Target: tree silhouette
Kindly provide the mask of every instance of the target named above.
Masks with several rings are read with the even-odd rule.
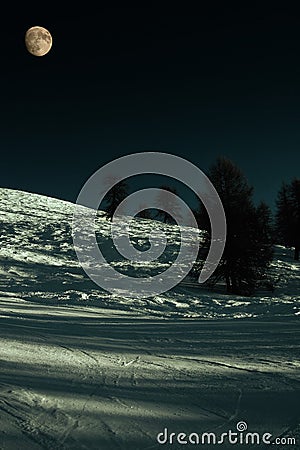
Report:
[[[105,212],[107,220],[113,221],[112,220],[116,209],[123,200],[127,197],[128,193],[128,187],[127,182],[123,180],[119,182],[114,184],[114,185],[105,196]]]
[[[172,217],[166,210],[172,211],[173,215],[179,217],[180,215],[180,209],[176,199],[170,198],[165,191],[167,191],[176,195],[178,194],[175,188],[172,188],[166,185],[163,185],[159,187],[161,190],[158,197],[159,203],[161,205],[161,209],[158,210],[155,218],[157,218],[165,223],[175,224],[175,220]]]
[[[227,292],[251,295],[259,283],[267,274],[267,269],[272,258],[272,240],[271,213],[268,207],[263,202],[256,208],[252,201],[253,188],[249,186],[247,181],[240,169],[229,160],[224,158],[218,158],[217,162],[210,168],[208,176],[215,187],[222,201],[226,216],[227,226],[227,237],[224,252],[220,263],[209,283],[213,284],[222,279],[226,281]],[[205,229],[210,230],[208,215],[201,206],[198,220],[203,224]]]
[[[294,178],[289,184],[283,183],[281,188],[278,193],[277,200],[276,227],[276,236],[279,243],[287,247],[295,247],[294,256],[294,260],[299,260],[300,244],[300,179]]]

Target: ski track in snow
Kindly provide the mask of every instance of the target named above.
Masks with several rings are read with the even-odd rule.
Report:
[[[278,360],[284,362],[282,354],[287,350],[285,346],[269,360],[261,357],[259,351],[251,366],[247,354],[234,356],[234,349],[238,350],[239,338],[243,335],[244,321],[236,322],[229,327],[224,323],[216,326],[214,322],[204,324],[200,321],[194,325],[195,337],[198,328],[213,340],[221,331],[228,337],[229,330],[233,328],[231,344],[231,354],[211,357],[209,344],[192,350],[192,355],[181,355],[183,348],[176,354],[170,343],[182,344],[186,335],[184,323],[152,323],[152,331],[157,337],[164,326],[168,327],[169,340],[151,338],[149,325],[146,318],[142,321],[147,331],[140,334],[140,340],[129,338],[125,343],[116,337],[116,330],[123,325],[124,318],[104,326],[100,311],[95,313],[100,325],[94,337],[91,332],[86,335],[95,344],[83,343],[84,349],[78,348],[78,341],[83,333],[71,323],[61,336],[54,327],[49,327],[49,333],[34,335],[34,320],[28,319],[32,325],[32,333],[27,333],[20,342],[18,338],[19,327],[14,327],[13,322],[1,328],[6,337],[1,346],[3,368],[1,380],[0,410],[10,416],[24,435],[42,448],[51,449],[101,448],[100,441],[107,449],[116,448],[126,449],[133,445],[129,435],[134,435],[136,448],[155,448],[155,432],[161,431],[164,423],[175,429],[190,430],[205,426],[206,431],[222,431],[235,422],[248,417],[256,423],[255,414],[265,400],[264,394],[285,394],[289,405],[292,399],[288,396],[298,394],[299,374],[296,365],[278,366]],[[5,362],[22,362],[23,355],[33,374],[37,366],[42,365],[41,378],[37,383],[22,381],[27,370],[24,363],[22,378],[13,368],[9,377],[5,377]],[[276,328],[286,334],[287,328],[294,334],[293,322],[286,326],[278,323]],[[94,443],[86,444],[86,429],[95,432]],[[261,393],[263,398],[247,410],[250,398]],[[273,324],[261,322],[261,326],[268,335]],[[47,307],[47,312],[52,324],[51,310],[55,313],[56,307]],[[27,358],[35,347],[40,354]],[[295,412],[291,411],[290,424],[295,420]],[[249,334],[253,324],[247,322]],[[49,377],[54,385],[47,386]],[[95,318],[91,326],[95,332]],[[115,420],[121,413],[122,421]],[[63,313],[68,316],[68,306]],[[119,343],[124,346],[120,352]],[[25,313],[22,320],[27,321]],[[116,348],[112,343],[116,339]],[[191,347],[187,346],[187,353]]]
[[[156,435],[166,427],[172,432],[226,432],[240,420],[245,420],[252,431],[270,432],[275,436],[299,436],[300,425],[299,400],[299,316],[300,282],[299,264],[291,260],[291,251],[277,246],[272,269],[278,283],[274,292],[264,292],[253,298],[224,295],[221,291],[212,293],[187,280],[171,292],[146,300],[118,298],[95,288],[79,268],[73,253],[70,232],[73,204],[37,195],[0,188],[0,221],[6,223],[0,235],[0,325],[1,329],[0,380],[0,450],[99,450],[141,450],[162,448],[156,442]],[[176,228],[145,220],[136,220],[132,237],[141,246],[153,226],[166,230],[170,241],[169,255],[153,269],[164,268],[179,244]],[[99,215],[100,240],[109,248],[109,224]],[[138,267],[116,261],[116,265],[131,274],[137,274]],[[173,444],[164,448],[179,449],[183,446]]]

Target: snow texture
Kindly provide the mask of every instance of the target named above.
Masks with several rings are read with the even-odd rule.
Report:
[[[168,293],[149,299],[137,300],[109,294],[92,283],[79,266],[72,246],[71,225],[74,204],[38,195],[0,188],[0,321],[1,325],[0,418],[0,449],[17,450],[79,450],[83,449],[134,450],[159,449],[156,437],[164,428],[176,433],[207,432],[214,431],[219,434],[235,429],[237,421],[246,420],[249,431],[296,437],[298,444],[285,448],[296,449],[300,444],[299,381],[299,330],[300,278],[299,263],[292,260],[292,250],[276,247],[272,270],[277,283],[274,292],[262,291],[254,297],[226,296],[221,288],[213,292],[188,279]],[[122,260],[114,251],[109,232],[110,225],[99,212],[97,227],[99,242],[113,265],[125,273],[136,276],[161,272],[171,264],[180,243],[177,227],[137,218],[132,229],[132,240],[138,248],[147,248],[147,237],[155,227],[167,233],[169,244],[165,256],[145,267]],[[176,443],[162,446],[171,449],[198,447]],[[222,448],[245,448],[245,446],[222,444]],[[195,231],[195,238],[201,239],[201,232]]]

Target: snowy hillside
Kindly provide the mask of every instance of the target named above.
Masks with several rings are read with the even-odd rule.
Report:
[[[263,292],[255,298],[231,296],[225,296],[221,293],[211,292],[196,283],[183,283],[170,292],[151,299],[137,300],[130,300],[112,295],[101,289],[92,282],[81,269],[73,249],[71,234],[72,215],[74,206],[70,203],[34,194],[5,189],[0,189],[0,270],[2,291],[21,294],[23,299],[58,303],[82,302],[99,306],[135,311],[138,314],[150,313],[160,316],[200,317],[204,318],[225,317],[232,318],[282,315],[294,315],[299,312],[300,292],[300,283],[299,264],[292,261],[291,256],[292,252],[277,246],[272,269],[278,286],[275,292]],[[132,241],[140,249],[147,249],[148,242],[147,237],[155,230],[164,230],[168,237],[168,246],[162,257],[147,266],[124,260],[114,250],[110,235],[110,225],[100,213],[98,223],[99,228],[98,241],[107,258],[116,269],[134,276],[146,276],[162,272],[171,265],[180,246],[180,236],[176,227],[144,219],[137,219],[132,228]],[[195,230],[193,238],[201,240],[201,234]]]
[[[168,433],[214,433],[218,436],[231,430],[235,432],[239,423],[246,422],[249,432],[271,433],[271,443],[278,439],[277,449],[298,449],[300,444],[299,385],[300,381],[299,340],[300,266],[291,259],[292,252],[277,246],[272,269],[278,285],[274,292],[262,292],[254,298],[224,295],[220,292],[212,292],[187,281],[166,294],[149,299],[140,300],[117,297],[101,290],[90,281],[78,265],[72,246],[71,233],[72,204],[37,195],[0,188],[0,365],[0,450],[135,450],[197,448],[192,444],[171,443],[160,445],[156,436],[167,428]],[[147,270],[160,270],[170,264],[179,243],[176,228],[145,220],[136,220],[132,239],[142,248],[147,246],[146,237],[154,226],[167,230],[170,244],[164,257]],[[119,261],[111,247],[108,222],[99,215],[99,237],[113,265],[138,276],[137,267]],[[234,445],[224,442],[220,448],[268,448],[265,444]],[[206,443],[198,446],[207,450],[215,445]],[[299,443],[284,444],[289,437]]]

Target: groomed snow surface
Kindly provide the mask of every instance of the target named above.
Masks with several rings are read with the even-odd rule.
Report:
[[[0,385],[0,449],[15,450],[82,450],[128,450],[200,448],[271,448],[267,445],[217,444],[159,444],[156,438],[166,427],[169,434],[214,432],[218,436],[230,430],[236,431],[237,422],[247,422],[249,432],[271,433],[273,437],[295,438],[298,444],[272,446],[278,449],[300,449],[299,366],[299,322],[300,278],[299,263],[292,260],[292,250],[276,247],[272,270],[277,282],[274,292],[263,291],[253,298],[223,295],[222,291],[210,292],[192,282],[186,282],[169,292],[150,299],[127,299],[103,291],[93,284],[80,269],[72,248],[70,229],[74,204],[37,195],[0,188],[0,324],[1,328]],[[155,226],[167,232],[169,245],[166,256],[143,270],[150,274],[164,269],[169,266],[179,245],[177,228],[141,219],[136,221],[132,230],[134,243],[139,247],[147,246],[146,237]],[[142,269],[115,257],[109,236],[109,223],[99,214],[99,243],[105,248],[113,264],[125,273],[139,275]],[[201,232],[194,235],[201,240]]]

